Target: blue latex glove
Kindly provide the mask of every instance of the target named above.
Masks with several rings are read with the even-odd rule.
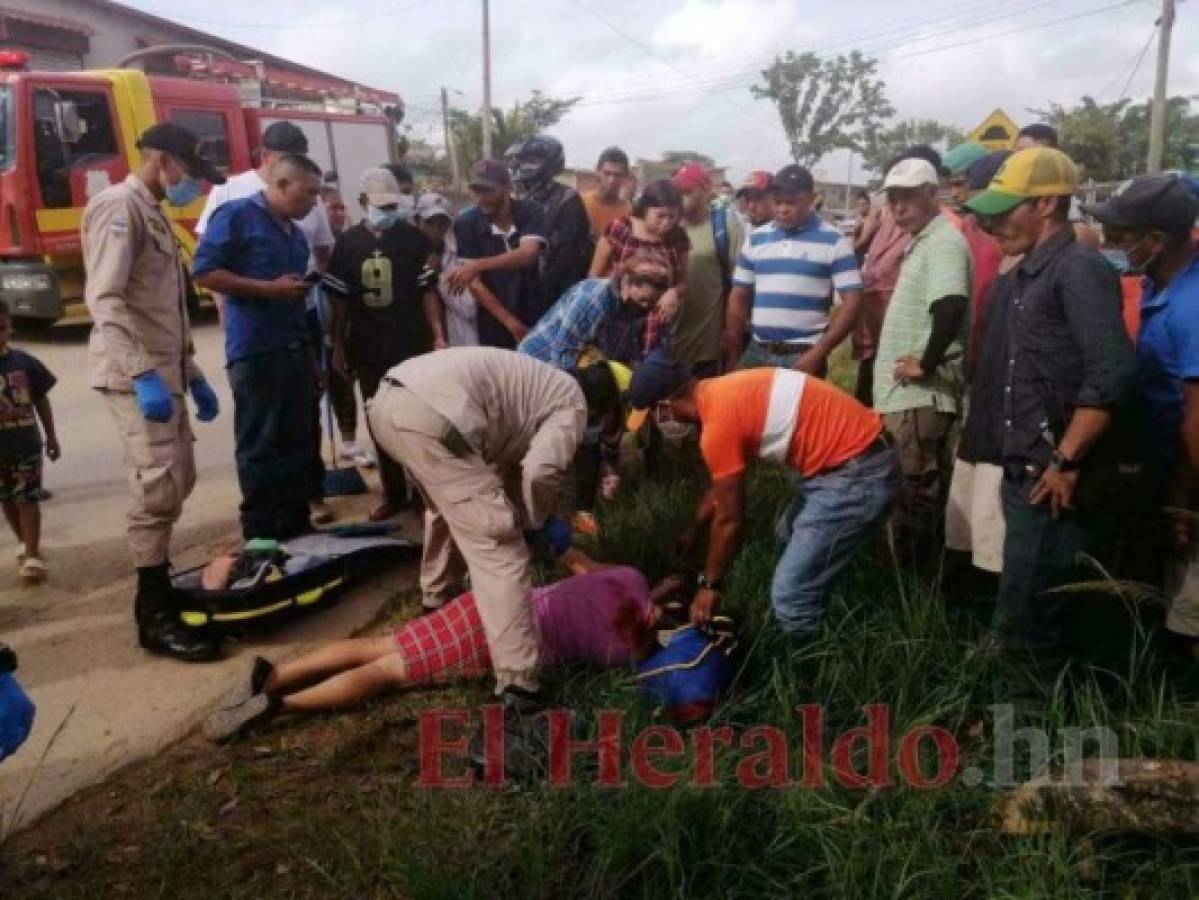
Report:
[[[173,403],[169,390],[156,370],[152,370],[135,377],[132,382],[140,411],[147,420],[155,422],[169,422],[173,411]]]
[[[569,523],[560,518],[551,516],[544,523],[538,534],[544,540],[554,556],[558,557],[565,553],[571,547],[572,529]]]
[[[219,400],[214,391],[204,377],[200,376],[191,381],[189,387],[196,406],[198,420],[202,422],[209,422],[215,419],[219,413]]]
[[[32,727],[35,715],[35,706],[11,673],[0,674],[0,761],[13,753],[25,742]]]

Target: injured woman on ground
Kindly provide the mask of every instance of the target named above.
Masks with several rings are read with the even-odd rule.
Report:
[[[401,624],[391,635],[340,640],[291,662],[274,665],[259,656],[255,661],[247,683],[204,721],[204,735],[213,742],[227,741],[280,712],[313,712],[350,707],[389,688],[416,687],[481,676],[491,671],[487,640],[472,594],[465,593],[436,610]],[[572,548],[558,559],[573,575],[552,584],[533,589],[531,600],[541,642],[541,666],[546,667],[573,661],[611,667],[641,660],[656,648],[656,633],[665,609],[672,609],[685,622],[686,605],[674,602],[690,582],[673,575],[650,590],[645,576],[633,567],[602,564]]]

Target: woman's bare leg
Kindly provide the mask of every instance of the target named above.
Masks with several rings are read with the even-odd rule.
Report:
[[[364,666],[395,652],[396,646],[391,636],[342,640],[334,642],[292,661],[281,663],[274,670],[264,686],[264,692],[273,695],[284,694],[304,685]]]
[[[309,688],[281,698],[281,709],[290,712],[311,712],[344,708],[352,706],[389,688],[401,686],[405,683],[405,665],[402,657],[392,644],[387,653],[361,665],[341,672]]]

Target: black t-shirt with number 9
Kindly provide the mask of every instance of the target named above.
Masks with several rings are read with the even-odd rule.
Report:
[[[329,273],[362,290],[361,295],[342,301],[348,303],[349,331],[347,347],[351,365],[381,373],[407,359],[432,349],[432,337],[422,303],[423,284],[434,279],[426,269],[433,247],[421,231],[402,221],[376,237],[363,223],[348,229],[337,240],[329,267]]]

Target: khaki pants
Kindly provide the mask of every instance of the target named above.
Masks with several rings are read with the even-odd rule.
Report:
[[[1171,599],[1166,625],[1170,631],[1192,638],[1199,638],[1199,554],[1193,554],[1188,558],[1174,559],[1167,566],[1166,589]]]
[[[406,468],[425,498],[426,514],[421,580],[426,599],[445,599],[461,580],[463,561],[469,570],[474,597],[483,624],[496,677],[496,693],[509,685],[535,690],[540,644],[531,603],[531,566],[517,507],[510,498],[501,472],[468,449],[458,456],[443,441],[452,426],[409,389],[382,383],[368,410],[369,426],[380,449]]]
[[[884,425],[896,450],[903,478],[903,485],[896,506],[893,522],[896,544],[900,551],[916,557],[927,556],[940,549],[945,503],[949,480],[949,436],[955,418],[953,414],[938,412],[930,406],[884,415]]]
[[[122,441],[130,495],[130,504],[127,516],[127,537],[135,567],[157,566],[168,562],[172,530],[195,483],[194,439],[184,397],[174,396],[174,412],[170,421],[164,423],[150,422],[140,412],[134,394],[104,391],[105,400]]]

